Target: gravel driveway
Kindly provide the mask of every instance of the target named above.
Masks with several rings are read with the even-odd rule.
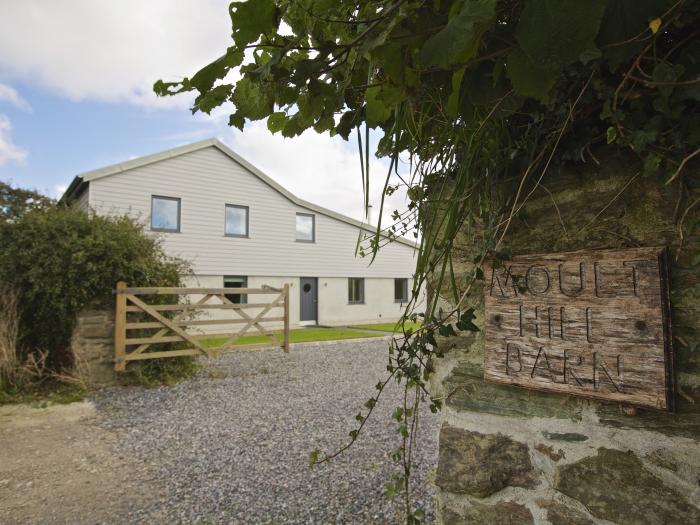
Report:
[[[114,519],[118,523],[208,523],[380,524],[401,522],[400,502],[389,502],[382,493],[395,468],[387,454],[400,443],[390,414],[400,401],[403,391],[395,385],[388,391],[360,441],[332,463],[309,468],[308,455],[311,449],[332,450],[346,443],[348,431],[355,427],[354,417],[366,399],[375,393],[374,385],[386,375],[387,338],[295,345],[288,355],[277,349],[236,352],[208,362],[197,378],[171,387],[154,389],[118,388],[104,390],[96,397],[97,425],[116,434],[118,455],[135,460],[140,470],[133,478],[133,491],[140,491],[140,482],[148,495],[146,503],[140,503]],[[424,505],[432,522],[432,492],[425,481],[427,473],[436,463],[437,420],[424,405],[419,435],[414,488],[415,498]]]

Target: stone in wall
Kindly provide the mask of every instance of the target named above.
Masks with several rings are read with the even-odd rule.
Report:
[[[456,512],[446,507],[441,511],[443,525],[473,525],[477,524],[482,525],[533,525],[534,523],[532,514],[527,507],[518,504],[512,501],[503,501],[492,505],[488,505],[476,503],[472,503],[467,509],[460,512]]]
[[[439,439],[440,455],[436,477],[436,483],[441,489],[455,493],[484,497],[491,495],[508,486],[519,487],[533,486],[536,482],[528,451],[528,447],[501,434],[487,435],[467,431],[444,424],[441,430]]]
[[[623,525],[645,524],[650,525],[677,525],[700,523],[700,509],[691,505],[685,497],[673,490],[645,468],[640,460],[633,453],[604,448],[600,448],[597,455],[559,468],[556,476],[555,489],[583,503],[593,515]]]
[[[595,522],[583,512],[579,510],[553,499],[549,500],[537,500],[538,506],[547,509],[546,516],[551,525],[595,525]]]
[[[114,383],[115,377],[113,370],[114,362],[114,313],[109,310],[98,310],[90,309],[82,312],[78,315],[76,324],[71,341],[71,346],[75,357],[77,370],[81,379],[89,386],[100,386]]]

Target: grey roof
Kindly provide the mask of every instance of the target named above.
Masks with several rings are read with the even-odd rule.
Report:
[[[370,225],[301,199],[290,192],[248,161],[217,139],[208,139],[127,161],[87,172],[76,176],[62,196],[59,202],[65,202],[82,190],[86,182],[114,175],[129,170],[210,147],[215,147],[278,192],[295,204],[354,226],[372,233],[375,229]],[[415,243],[397,235],[396,241],[414,248],[419,246]]]

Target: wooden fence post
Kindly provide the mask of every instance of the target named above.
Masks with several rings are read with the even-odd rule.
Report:
[[[284,289],[284,315],[283,313],[284,321],[284,336],[283,349],[285,352],[289,352],[289,326],[290,322],[289,315],[290,310],[289,299],[289,284],[285,282]]]
[[[115,360],[114,369],[117,373],[125,371],[126,361],[126,347],[125,343],[126,335],[126,317],[127,299],[125,294],[121,293],[116,293],[115,305],[114,339],[115,355]],[[127,288],[127,283],[123,281],[119,281],[116,285],[117,292],[122,291]]]

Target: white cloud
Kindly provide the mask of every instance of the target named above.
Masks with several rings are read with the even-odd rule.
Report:
[[[8,102],[13,105],[25,111],[32,111],[32,109],[28,102],[18,94],[16,90],[10,86],[2,83],[0,83],[0,102]]]
[[[51,0],[23,0],[15,2],[4,2],[0,19],[0,75],[37,83],[73,100],[87,99],[114,102],[124,101],[145,106],[183,106],[189,103],[190,96],[159,99],[152,93],[152,85],[156,79],[174,80],[188,76],[223,52],[230,43],[231,32],[226,0],[148,0],[67,0],[59,2]]]
[[[364,219],[363,198],[360,164],[356,143],[347,143],[338,137],[331,138],[327,133],[321,135],[311,130],[291,139],[269,133],[264,122],[247,123],[244,133],[234,131],[233,137],[219,137],[233,149],[300,198],[360,220]],[[383,160],[372,158],[370,164],[370,201],[375,211],[375,223],[388,166]],[[383,227],[390,223],[392,210],[405,208],[405,192],[399,191],[386,199],[383,217]]]
[[[68,184],[60,183],[54,185],[50,194],[52,197],[57,199],[59,198],[64,194],[68,187]]]
[[[16,162],[20,163],[24,162],[27,156],[27,152],[17,146],[12,142],[11,131],[12,126],[10,120],[6,115],[0,114],[0,165],[10,162]]]

